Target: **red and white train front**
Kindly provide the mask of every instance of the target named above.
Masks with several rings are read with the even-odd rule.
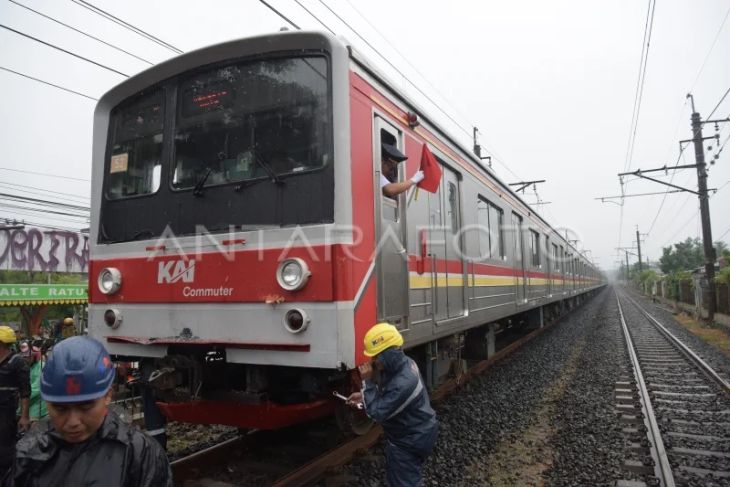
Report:
[[[276,428],[331,412],[331,391],[348,383],[350,371],[362,357],[361,335],[375,320],[374,306],[355,306],[364,293],[374,302],[368,279],[372,259],[356,257],[372,251],[372,242],[364,250],[360,230],[353,232],[353,188],[370,180],[356,182],[351,167],[348,51],[342,44],[320,34],[293,32],[226,43],[192,52],[150,68],[109,91],[98,103],[94,123],[90,293],[90,332],[104,342],[112,355],[142,360],[147,382],[155,389],[159,406],[168,418],[192,422],[233,424],[241,427]],[[372,196],[368,205],[372,227]]]

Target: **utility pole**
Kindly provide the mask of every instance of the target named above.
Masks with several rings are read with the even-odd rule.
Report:
[[[626,267],[626,281],[628,282],[630,279],[629,257],[629,255],[628,251],[625,251]]]
[[[709,295],[708,306],[708,321],[713,322],[716,309],[716,296],[714,279],[715,275],[714,265],[715,261],[715,253],[713,245],[712,237],[707,184],[707,176],[702,131],[702,123],[700,115],[695,109],[693,95],[687,95],[691,99],[693,112],[691,116],[694,146],[698,180],[698,189],[700,204],[700,212],[703,238],[703,242],[705,261],[705,272],[708,286],[707,287]]]
[[[636,234],[636,238],[638,254],[639,272],[643,272],[642,258],[641,254],[640,237],[639,231],[637,225]]]
[[[664,166],[660,168],[618,173],[621,182],[624,176],[630,175],[649,180],[672,188],[681,192],[688,192],[698,196],[700,203],[700,214],[702,226],[705,266],[708,300],[708,321],[712,322],[717,308],[714,278],[715,251],[713,246],[709,207],[709,191],[718,191],[714,189],[707,189],[707,175],[703,142],[710,139],[714,139],[719,142],[719,133],[712,137],[702,137],[702,125],[708,123],[715,124],[716,130],[720,123],[729,122],[730,118],[713,120],[702,120],[700,115],[695,109],[693,96],[689,93],[686,97],[691,99],[692,105],[691,123],[693,135],[692,139],[680,141],[680,154],[684,149],[684,144],[693,143],[695,151],[695,164],[685,165]],[[646,173],[655,172],[662,172],[666,173],[670,170],[678,170],[680,169],[696,169],[698,180],[698,190],[696,191],[647,176]],[[639,239],[639,234],[637,229],[637,246]],[[614,197],[603,197],[608,200]]]

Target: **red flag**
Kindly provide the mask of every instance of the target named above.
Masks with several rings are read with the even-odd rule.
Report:
[[[424,178],[417,186],[429,192],[434,193],[438,190],[442,174],[442,171],[438,162],[427,146],[427,144],[424,144],[422,153],[420,169],[424,172]]]

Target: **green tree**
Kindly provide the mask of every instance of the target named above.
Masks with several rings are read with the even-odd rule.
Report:
[[[688,271],[696,268],[702,265],[704,261],[704,252],[700,240],[697,238],[693,239],[688,237],[684,242],[679,242],[662,249],[662,256],[659,261],[662,272],[666,274],[670,274],[682,271]]]

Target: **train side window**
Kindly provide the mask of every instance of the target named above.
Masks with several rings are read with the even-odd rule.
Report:
[[[553,243],[552,246],[552,252],[553,266],[554,270],[559,270],[559,260],[558,247],[557,245]]]
[[[449,213],[452,230],[452,232],[455,236],[459,231],[458,212],[458,207],[457,190],[456,185],[452,182],[448,182],[448,191]]]
[[[161,159],[163,140],[163,125],[164,97],[162,89],[158,89],[149,94],[141,95],[113,109],[111,113],[110,153],[107,160],[106,195],[107,199],[120,199],[156,193],[160,187]]]
[[[536,231],[530,230],[530,241],[531,261],[531,265],[535,267],[540,267],[540,250],[539,246],[540,236]]]
[[[477,205],[477,222],[479,226],[478,233],[480,256],[483,258],[503,259],[505,255],[504,249],[503,228],[503,210],[485,199],[479,198]]]
[[[399,217],[399,205],[400,195],[393,198],[384,195],[381,190],[381,208],[383,218],[390,221],[397,222]],[[381,129],[380,132],[381,143],[385,143],[398,146],[396,137],[391,133],[385,129]],[[397,182],[401,180],[400,175],[403,163],[397,165],[396,173],[391,178],[391,182]],[[381,174],[381,178],[385,177],[385,175]]]

